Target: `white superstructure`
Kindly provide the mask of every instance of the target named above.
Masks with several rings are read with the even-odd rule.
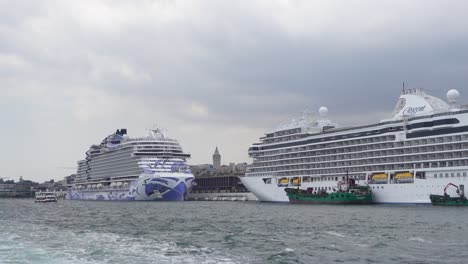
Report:
[[[249,148],[249,156],[254,159],[245,176],[240,178],[244,185],[262,201],[288,202],[284,188],[289,187],[311,188],[315,191],[325,190],[331,192],[338,182],[343,179],[347,173],[361,184],[369,184],[373,191],[375,203],[430,203],[429,194],[442,194],[446,183],[468,184],[468,108],[457,105],[458,91],[450,90],[447,94],[449,104],[438,98],[429,95],[420,89],[403,90],[394,110],[392,118],[378,123],[359,127],[341,128],[327,118],[328,109],[323,107],[319,109],[320,116],[314,119],[308,114],[303,114],[299,121],[294,121],[267,134]]]
[[[67,199],[86,200],[184,200],[191,187],[194,178],[186,161],[191,155],[184,152],[176,139],[167,138],[161,130],[149,130],[149,136],[141,138],[129,138],[126,129],[120,129],[106,138],[98,145],[92,145],[86,153],[86,159],[78,161],[77,176],[67,195]]]

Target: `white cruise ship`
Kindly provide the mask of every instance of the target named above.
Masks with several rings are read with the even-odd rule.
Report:
[[[374,203],[393,203],[430,204],[429,194],[442,194],[447,183],[468,184],[468,107],[457,105],[459,94],[457,90],[451,90],[447,93],[448,103],[427,94],[421,89],[403,90],[395,108],[392,118],[375,124],[345,128],[340,128],[327,118],[328,109],[324,107],[319,109],[320,116],[316,118],[304,113],[299,120],[282,126],[260,138],[260,142],[252,145],[249,150],[249,156],[254,159],[245,176],[240,178],[242,182],[260,201],[281,202],[289,201],[283,188],[295,187],[315,192],[323,191],[332,192],[338,182],[344,180],[347,174],[361,184],[367,184],[372,187]]]
[[[75,200],[106,200],[183,201],[193,185],[194,178],[186,161],[191,154],[184,153],[178,141],[166,137],[162,130],[149,130],[149,136],[141,138],[129,138],[126,129],[120,129],[113,134],[105,138],[100,145],[92,145],[86,153],[86,159],[78,161],[78,169],[75,181],[69,188],[66,199]]]

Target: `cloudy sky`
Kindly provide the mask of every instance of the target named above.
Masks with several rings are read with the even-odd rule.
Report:
[[[247,148],[267,131],[304,110],[328,106],[331,118],[344,126],[376,122],[389,116],[399,95],[403,81],[410,87],[421,87],[433,95],[444,97],[448,89],[457,88],[468,103],[468,5],[466,1],[271,1],[242,0],[238,1],[188,1],[168,0],[146,1],[0,1],[0,113],[2,144],[0,177],[25,178],[39,181],[57,179],[74,172],[76,161],[83,158],[87,148],[118,128],[128,128],[130,136],[143,136],[146,129],[156,124],[166,129],[169,136],[179,139],[185,151],[192,153],[191,164],[208,163],[216,145],[221,151],[223,163],[248,161]]]

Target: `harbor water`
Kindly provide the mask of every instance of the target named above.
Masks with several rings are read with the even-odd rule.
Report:
[[[0,251],[0,263],[246,263],[468,263],[468,208],[456,208],[425,206],[358,206],[298,205],[245,202],[98,202],[63,201],[52,204],[36,204],[31,200],[0,200],[0,222],[1,228]]]

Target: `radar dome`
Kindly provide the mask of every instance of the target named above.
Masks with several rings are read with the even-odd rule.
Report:
[[[129,138],[130,137],[126,134],[125,134],[122,136],[123,140],[128,140]]]
[[[457,90],[453,89],[452,89],[447,92],[447,96],[448,102],[452,104],[455,103],[456,103],[457,100],[460,96],[460,94]]]
[[[328,108],[324,107],[322,107],[319,109],[319,113],[321,117],[326,117],[328,113]]]

